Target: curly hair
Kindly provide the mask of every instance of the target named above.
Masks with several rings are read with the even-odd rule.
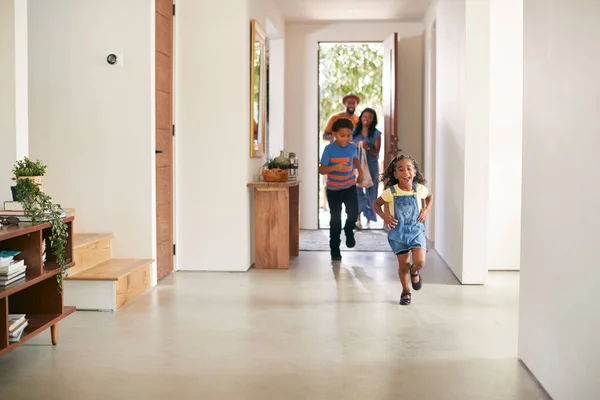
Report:
[[[373,120],[368,130],[368,136],[373,137],[375,133],[377,124],[378,124],[377,114],[374,109],[370,108],[366,108],[360,113],[359,121],[354,130],[352,134],[353,139],[360,135],[362,136],[363,123],[362,122],[362,116],[366,113],[371,113],[373,117]]]
[[[399,183],[399,182],[394,175],[394,173],[397,163],[402,160],[407,159],[411,162],[416,172],[415,176],[414,181],[420,184],[425,184],[426,180],[421,172],[418,164],[415,159],[409,156],[405,155],[401,155],[394,158],[390,163],[384,172],[381,176],[380,180],[384,183],[384,188],[386,189],[390,187]]]
[[[351,132],[354,128],[354,124],[350,119],[346,118],[339,118],[333,123],[332,130],[333,132],[337,132],[341,129],[346,128],[351,130]]]

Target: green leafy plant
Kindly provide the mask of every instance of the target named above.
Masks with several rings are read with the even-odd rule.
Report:
[[[67,226],[62,217],[62,210],[60,205],[53,202],[51,197],[42,191],[39,186],[29,179],[17,179],[21,176],[36,176],[34,175],[18,175],[28,167],[44,173],[46,166],[42,164],[39,160],[33,163],[26,158],[22,161],[18,161],[13,171],[16,176],[12,179],[17,181],[16,188],[17,201],[21,202],[25,215],[31,218],[33,224],[37,224],[47,222],[51,222],[51,232],[49,238],[50,246],[56,259],[56,263],[60,271],[57,275],[58,291],[62,292],[63,277],[67,277],[67,267],[70,261],[66,256],[66,248],[68,235]],[[35,168],[31,168],[32,164]]]
[[[269,170],[274,169],[279,169],[284,170],[289,169],[291,165],[289,161],[281,162],[279,161],[274,158],[269,158],[265,164],[264,167]]]
[[[13,180],[17,180],[19,177],[34,176],[44,176],[46,171],[47,166],[38,159],[35,161],[30,160],[27,156],[23,158],[25,159],[17,161],[13,169],[13,173],[15,177]]]

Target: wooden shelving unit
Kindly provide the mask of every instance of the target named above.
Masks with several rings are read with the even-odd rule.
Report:
[[[45,265],[42,261],[42,239],[47,238],[50,234],[51,227],[50,223],[33,225],[29,224],[9,225],[0,227],[0,250],[17,250],[22,252],[15,259],[23,259],[27,266],[25,278],[5,287],[0,287],[0,356],[20,346],[47,329],[51,328],[51,337],[53,346],[58,343],[58,336],[57,323],[75,311],[75,307],[63,306],[63,292],[59,292],[57,287],[56,276],[59,272],[48,240],[46,240],[47,250],[47,260]],[[8,320],[8,314],[25,314],[29,322],[19,342],[9,343]],[[69,236],[67,241],[66,256],[69,260],[73,260],[73,244],[72,239],[74,217],[69,217],[64,220],[67,225]]]

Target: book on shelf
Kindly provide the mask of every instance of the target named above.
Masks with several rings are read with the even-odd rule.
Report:
[[[20,340],[25,329],[29,324],[26,318],[26,314],[9,314],[9,342],[14,343]]]
[[[0,287],[5,287],[17,282],[26,277],[26,275],[25,271],[10,277],[8,279],[4,279],[0,276]]]
[[[25,320],[26,314],[9,314],[8,316],[9,328],[9,332],[14,332]]]
[[[3,273],[7,274],[17,269],[25,264],[25,260],[14,260],[12,257],[10,258],[1,259],[0,264],[0,274],[4,274]],[[8,261],[3,261],[6,260]]]
[[[23,206],[21,202],[13,201],[4,201],[4,210],[11,211],[16,211],[23,210]]]
[[[19,219],[19,222],[30,222],[32,221],[31,217],[26,216],[24,210],[9,210],[3,209],[5,210],[0,210],[0,217],[14,217]],[[62,209],[61,210],[60,218],[65,218],[67,217],[66,210]]]
[[[4,287],[16,282],[26,277],[26,270],[27,266],[24,264],[24,260],[17,260],[10,263],[12,264],[0,266],[0,287]]]

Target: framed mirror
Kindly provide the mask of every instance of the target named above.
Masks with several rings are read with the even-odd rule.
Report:
[[[259,26],[255,20],[251,20],[250,74],[250,158],[260,158],[265,154],[266,144],[266,77],[266,36],[264,30]]]

